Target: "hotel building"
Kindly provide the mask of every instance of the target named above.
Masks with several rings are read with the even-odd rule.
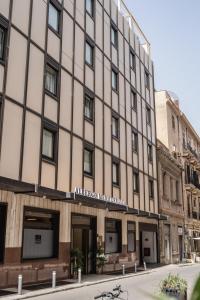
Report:
[[[159,257],[158,240],[158,220],[166,217],[158,214],[155,110],[154,95],[154,75],[149,42],[122,1],[106,0],[0,0],[0,197],[0,286],[7,286],[16,284],[18,273],[23,275],[24,283],[41,281],[50,279],[52,270],[57,271],[57,278],[67,278],[72,275],[71,250],[79,249],[83,255],[83,272],[87,274],[96,272],[96,251],[103,248],[107,259],[104,272],[121,269],[121,264],[131,267],[137,262],[157,263]]]

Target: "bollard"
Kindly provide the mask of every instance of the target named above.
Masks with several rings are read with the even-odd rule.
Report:
[[[135,263],[135,273],[137,273],[137,263]]]
[[[78,271],[78,282],[80,285],[81,281],[81,268],[79,268]]]
[[[146,271],[147,270],[146,263],[144,260],[144,270]]]
[[[56,287],[56,271],[53,271],[52,274],[52,288],[55,289]]]
[[[125,273],[125,265],[123,263],[122,268],[122,274],[124,277]]]
[[[23,279],[22,275],[18,275],[18,295],[22,295],[22,287]]]

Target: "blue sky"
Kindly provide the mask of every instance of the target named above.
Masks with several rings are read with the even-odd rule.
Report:
[[[149,40],[151,44],[152,57],[155,65],[155,73],[156,89],[166,89],[174,92],[179,96],[181,108],[187,116],[200,135],[200,0],[124,0],[131,11]]]

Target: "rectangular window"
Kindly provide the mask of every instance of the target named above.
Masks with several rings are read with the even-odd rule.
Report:
[[[116,91],[118,91],[118,73],[114,70],[112,70],[112,89]]]
[[[46,65],[46,70],[45,87],[46,91],[47,91],[55,96],[57,96],[57,91],[58,75],[58,70],[57,70],[49,64]]]
[[[133,171],[133,190],[135,193],[139,193],[139,173],[137,171]]]
[[[93,121],[94,117],[94,112],[93,101],[95,100],[90,97],[91,96],[85,95],[85,104],[84,113],[85,117],[91,121]]]
[[[146,114],[147,124],[151,124],[151,110],[148,106],[146,109]]]
[[[176,180],[176,200],[178,203],[180,199],[179,198],[179,182],[180,181]]]
[[[23,259],[37,259],[56,258],[58,257],[59,241],[59,213],[53,212],[52,211],[48,212],[42,209],[25,208],[24,214],[23,233]]]
[[[113,116],[112,119],[112,136],[116,138],[119,138],[119,119]]]
[[[145,72],[145,86],[148,90],[150,86],[150,81],[149,74],[146,70]]]
[[[117,48],[118,44],[118,34],[117,30],[113,24],[111,27],[111,42],[114,47]]]
[[[105,235],[106,233],[105,242],[105,252],[106,254],[117,253],[121,253],[122,246],[121,233],[121,222],[120,220],[110,219],[106,219],[105,222]]]
[[[0,263],[3,263],[4,259],[5,245],[6,226],[7,210],[7,205],[3,204],[0,204],[0,229],[1,227],[0,234]]]
[[[148,144],[148,158],[149,162],[152,162],[153,160],[152,145],[151,144]]]
[[[56,5],[52,5],[54,4],[50,2],[49,5],[49,9],[48,24],[52,29],[58,33],[59,33],[60,27],[60,10],[57,10],[59,9],[54,6]]]
[[[173,114],[172,117],[172,127],[175,131],[175,118]]]
[[[119,186],[119,164],[117,162],[113,162],[112,166],[113,176],[112,175],[113,179],[113,184]]]
[[[55,132],[50,130],[50,129],[44,127],[43,132],[43,140],[42,153],[43,157],[49,159],[53,161],[55,161],[55,137],[56,133]]]
[[[5,42],[5,38],[6,32],[4,28],[0,26],[0,60],[4,60],[4,56]]]
[[[135,222],[128,222],[127,225],[127,229],[128,245],[128,252],[135,252],[136,250],[136,227]]]
[[[151,178],[149,181],[149,197],[153,199],[154,197],[154,182]]]
[[[130,56],[130,63],[131,69],[135,70],[135,55],[133,51],[131,49]]]
[[[94,0],[86,0],[86,10],[88,14],[92,17],[94,16]]]
[[[84,173],[90,175],[92,175],[93,171],[93,151],[87,148],[85,148],[84,151]]]
[[[136,112],[137,110],[137,94],[133,91],[131,91],[131,99],[132,107]]]
[[[93,64],[94,58],[93,60],[94,54],[93,56],[94,48],[87,40],[86,42],[85,57],[85,62],[91,66],[93,66],[94,62]]]
[[[134,130],[132,133],[132,147],[133,151],[137,153],[138,151],[138,135]]]

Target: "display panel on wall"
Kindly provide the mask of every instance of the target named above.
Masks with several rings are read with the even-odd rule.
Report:
[[[23,239],[23,259],[37,259],[50,258],[54,258],[58,257],[59,239],[59,213],[55,212],[47,211],[39,209],[39,210],[31,208],[25,208],[24,213]]]

